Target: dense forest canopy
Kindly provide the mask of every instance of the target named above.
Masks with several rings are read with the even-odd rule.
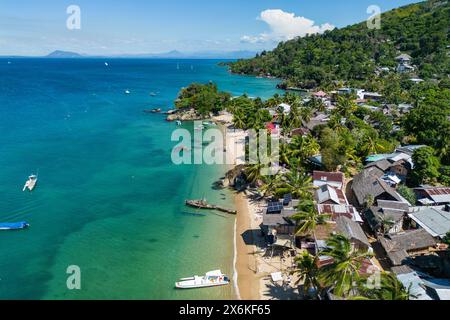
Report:
[[[333,81],[345,80],[354,83],[366,82],[372,78],[375,73],[377,67],[387,67],[395,69],[396,65],[395,57],[402,53],[409,54],[412,58],[412,64],[418,67],[417,76],[426,79],[440,79],[447,78],[450,71],[450,58],[448,54],[450,12],[448,1],[432,0],[399,8],[382,14],[381,23],[381,29],[370,30],[365,22],[344,28],[328,31],[320,35],[311,35],[280,43],[277,48],[270,52],[264,52],[249,60],[241,60],[230,64],[231,72],[258,75],[269,75],[286,79],[286,85],[307,88],[313,88],[317,86],[327,86]]]

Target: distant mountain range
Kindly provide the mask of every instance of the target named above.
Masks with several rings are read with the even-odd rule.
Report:
[[[40,58],[53,58],[57,59],[70,58],[137,58],[160,59],[246,59],[254,57],[258,52],[253,51],[210,51],[188,52],[182,52],[175,50],[167,52],[161,53],[135,54],[104,55],[90,55],[67,51],[57,50],[45,56],[40,56]]]

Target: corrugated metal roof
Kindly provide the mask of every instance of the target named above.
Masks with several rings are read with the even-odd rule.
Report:
[[[418,207],[419,211],[413,212],[408,215],[434,237],[439,237],[443,238],[450,229],[450,213],[444,210],[445,207]]]
[[[420,278],[416,272],[412,272],[410,273],[397,275],[398,280],[402,283],[404,287],[408,289],[409,287],[411,295],[410,300],[433,300],[426,292],[424,288],[424,283],[422,279]]]

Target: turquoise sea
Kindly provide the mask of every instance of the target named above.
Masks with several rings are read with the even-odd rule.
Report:
[[[276,81],[231,75],[214,60],[166,60],[88,59],[74,60],[28,59],[0,59],[0,222],[28,221],[32,227],[24,231],[0,231],[0,299],[230,299],[235,297],[233,286],[203,290],[179,291],[174,289],[174,282],[180,278],[220,268],[231,276],[233,272],[233,239],[234,217],[188,209],[183,206],[184,199],[206,197],[212,201],[233,207],[232,195],[227,191],[214,190],[211,184],[223,175],[225,168],[221,166],[176,166],[171,163],[170,155],[173,144],[170,139],[174,124],[165,122],[163,115],[145,114],[142,109],[155,108],[170,109],[180,88],[194,82],[215,81],[220,88],[236,95],[247,93],[252,96],[268,97],[276,92]],[[81,290],[71,291],[66,288],[67,266],[76,265],[81,269]],[[39,184],[33,193],[21,191],[29,174],[38,172]],[[192,131],[192,123],[183,125]]]

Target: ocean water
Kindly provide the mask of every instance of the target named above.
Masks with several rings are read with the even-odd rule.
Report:
[[[80,60],[11,59],[0,59],[0,222],[28,221],[32,227],[23,231],[0,232],[0,299],[230,299],[235,297],[233,286],[209,289],[182,291],[174,290],[174,282],[180,278],[220,268],[231,276],[233,272],[233,239],[234,217],[212,212],[199,212],[183,206],[184,199],[206,197],[211,201],[233,207],[232,196],[229,191],[212,189],[213,183],[222,176],[225,170],[224,166],[177,166],[172,164],[170,154],[174,143],[169,139],[176,125],[164,121],[164,115],[144,114],[142,109],[155,108],[170,109],[180,88],[194,82],[215,81],[220,88],[236,95],[246,93],[252,96],[268,97],[277,92],[274,80],[231,75],[214,60],[107,60],[109,67],[104,65],[105,60],[90,59]],[[81,270],[81,290],[67,290],[67,266],[78,265]],[[40,175],[38,185],[34,192],[21,192],[28,175],[36,172]],[[183,124],[187,128],[192,131],[192,124]]]

